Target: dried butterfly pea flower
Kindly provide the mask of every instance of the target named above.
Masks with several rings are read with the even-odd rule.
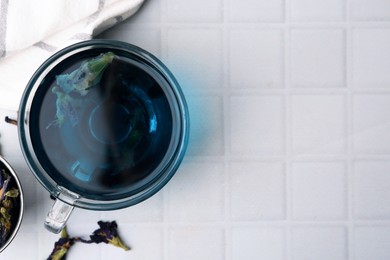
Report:
[[[5,170],[2,170],[2,174],[1,172],[0,176],[2,176],[0,182],[0,203],[4,198],[5,194],[7,191],[8,186],[11,179],[11,176],[6,173]]]
[[[123,243],[119,236],[117,229],[117,224],[115,221],[111,222],[107,222],[99,221],[98,224],[100,228],[94,231],[92,235],[90,237],[92,242],[97,243],[103,242],[106,243],[122,248],[127,251],[131,249]]]
[[[15,188],[11,190],[10,190],[5,193],[5,196],[13,198],[15,198],[19,196],[19,192],[17,188],[16,190]]]
[[[75,241],[74,239],[70,238],[65,227],[61,232],[61,236],[59,240],[55,243],[53,251],[47,259],[48,260],[62,260],[66,258],[66,255],[71,247],[72,246],[74,245]]]
[[[60,239],[55,243],[54,248],[47,260],[64,260],[70,248],[77,242],[89,244],[94,243],[102,243],[111,244],[118,247],[122,248],[127,251],[131,249],[124,244],[119,236],[117,229],[118,227],[116,221],[108,222],[99,221],[98,224],[100,228],[94,231],[92,235],[90,235],[90,240],[87,240],[80,237],[70,237],[67,232],[66,227],[62,230]]]

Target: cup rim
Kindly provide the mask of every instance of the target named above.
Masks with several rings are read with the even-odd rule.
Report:
[[[189,115],[187,105],[183,93],[179,84],[171,72],[160,60],[150,53],[143,49],[132,44],[114,40],[90,40],[78,43],[67,47],[57,52],[48,59],[39,67],[31,78],[22,96],[18,113],[19,122],[18,129],[19,142],[25,159],[36,178],[53,196],[67,203],[80,208],[99,210],[109,210],[127,207],[138,203],[150,197],[156,193],[172,178],[180,164],[184,156],[187,147],[189,132]],[[137,193],[128,197],[112,200],[98,200],[90,198],[86,198],[63,187],[58,185],[49,175],[40,164],[38,159],[32,146],[29,134],[29,114],[33,97],[40,83],[48,72],[57,64],[61,61],[71,56],[95,48],[102,48],[120,50],[129,53],[146,62],[148,66],[158,73],[168,84],[174,96],[175,104],[179,111],[179,117],[180,122],[177,123],[179,129],[177,145],[172,153],[171,157],[162,170],[163,173],[150,183],[148,187],[140,188]],[[73,194],[72,198],[66,199],[63,192],[65,190],[65,194]]]

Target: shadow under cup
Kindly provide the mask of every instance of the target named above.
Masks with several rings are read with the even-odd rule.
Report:
[[[103,210],[118,209],[136,204],[150,197],[164,186],[176,171],[184,155],[188,139],[188,113],[184,97],[178,84],[171,73],[159,60],[149,53],[135,46],[121,42],[109,40],[92,40],[73,45],[60,51],[47,60],[35,73],[27,86],[20,105],[18,130],[21,146],[26,160],[39,182],[58,200],[50,213],[53,218],[60,218],[57,211],[69,211],[63,219],[64,225],[74,205],[86,209]]]

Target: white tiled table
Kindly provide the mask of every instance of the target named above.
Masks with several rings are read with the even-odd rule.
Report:
[[[133,249],[127,252],[105,245],[76,245],[69,254],[69,259],[227,260],[386,260],[390,259],[390,1],[380,0],[149,0],[137,15],[101,36],[130,42],[149,50],[164,61],[177,77],[187,98],[191,116],[191,135],[188,151],[182,166],[169,184],[154,197],[134,207],[114,212],[95,212],[76,210],[69,221],[69,232],[73,235],[86,235],[96,228],[96,220],[117,220],[123,238]],[[42,224],[45,215],[51,204],[46,191],[37,183],[23,164],[17,142],[16,127],[2,124],[0,142],[4,156],[14,164],[22,180],[26,197],[25,219],[17,237],[0,259],[46,259],[58,237],[45,231]]]

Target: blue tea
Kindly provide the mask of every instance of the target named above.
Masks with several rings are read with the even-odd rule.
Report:
[[[169,96],[159,84],[159,76],[146,70],[144,65],[118,51],[114,53],[110,51],[93,49],[76,58],[70,57],[57,64],[42,81],[35,95],[31,106],[30,123],[31,142],[40,163],[46,172],[60,185],[85,197],[93,199],[114,199],[135,194],[154,178],[158,178],[156,168],[164,158],[171,143],[173,119]]]

